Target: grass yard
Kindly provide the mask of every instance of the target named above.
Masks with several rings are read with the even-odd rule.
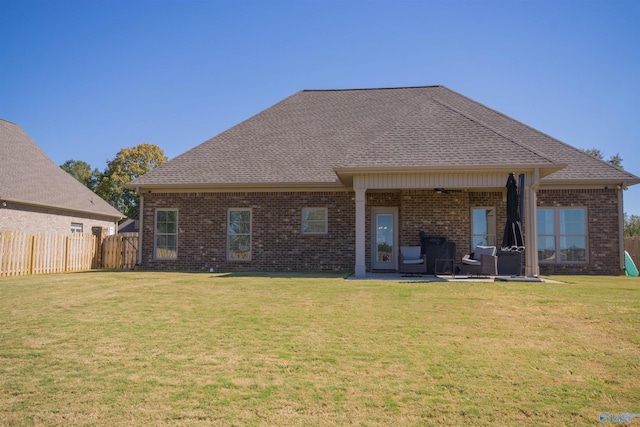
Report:
[[[156,425],[373,426],[402,425],[600,425],[599,414],[640,414],[640,279],[624,277],[556,277],[567,283],[434,283],[346,281],[341,277],[322,275],[228,275],[133,272],[94,272],[0,279],[0,425]],[[628,424],[640,426],[640,416]]]

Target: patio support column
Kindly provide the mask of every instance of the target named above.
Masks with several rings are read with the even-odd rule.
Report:
[[[537,238],[537,191],[539,184],[539,169],[535,169],[533,174],[526,174],[526,182],[524,191],[525,201],[525,213],[524,217],[526,238],[525,236],[525,276],[530,277],[539,277],[539,271],[538,249]]]
[[[366,217],[365,213],[366,203],[366,188],[354,188],[355,194],[355,277],[366,277],[366,253],[365,249],[366,245],[366,237],[365,228]]]

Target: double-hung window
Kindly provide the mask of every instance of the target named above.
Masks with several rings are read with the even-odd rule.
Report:
[[[71,225],[71,234],[82,234],[83,232],[83,224],[81,223],[76,223],[72,222]]]
[[[251,261],[251,208],[228,208],[227,245],[227,256],[228,260],[237,261]]]
[[[302,208],[302,234],[327,234],[327,208]]]
[[[159,209],[155,211],[155,229],[154,250],[156,259],[177,259],[178,218],[178,211],[175,209]]]
[[[587,227],[586,208],[538,208],[537,213],[538,243],[538,255],[540,263],[587,263]]]
[[[479,207],[477,208],[472,208],[471,217],[472,215],[472,234],[471,251],[474,252],[477,245],[486,246],[496,246],[496,227],[495,208],[491,207]]]

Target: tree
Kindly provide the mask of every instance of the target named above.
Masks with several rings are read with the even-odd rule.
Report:
[[[613,156],[611,156],[607,162],[623,170],[622,162],[623,160],[619,153],[617,153]],[[605,160],[603,152],[600,149],[594,148],[588,149],[582,150],[587,153],[601,160]]]
[[[100,171],[96,168],[92,171],[90,165],[84,161],[76,160],[68,160],[60,166],[64,170],[70,174],[85,186],[94,191],[102,178]]]
[[[636,236],[640,236],[640,216],[636,215],[629,215],[625,213],[624,216],[624,236],[627,237]]]
[[[617,154],[615,156],[611,156],[608,162],[617,167],[623,170],[622,161],[623,160],[619,153],[615,153]]]
[[[96,189],[96,193],[105,200],[128,217],[131,218],[138,212],[139,200],[139,196],[132,191],[124,188],[125,184],[161,165],[168,160],[162,149],[153,144],[143,143],[134,147],[124,148],[119,151],[114,159],[108,161],[107,166],[104,172],[101,180]]]

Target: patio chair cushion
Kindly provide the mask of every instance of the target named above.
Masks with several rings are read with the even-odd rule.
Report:
[[[496,256],[497,247],[493,246],[477,246],[474,255],[473,259],[476,260],[481,260],[482,255]]]
[[[462,263],[468,265],[481,265],[481,261],[482,255],[496,256],[497,248],[494,246],[477,246],[475,252],[471,254],[465,255],[462,259]]]
[[[421,250],[420,246],[403,246],[399,249],[401,250],[402,258],[404,264],[420,264],[424,262],[424,260],[421,256]]]
[[[462,259],[462,263],[468,265],[481,265],[481,261],[473,258],[473,254],[466,254],[468,255],[464,255]]]

